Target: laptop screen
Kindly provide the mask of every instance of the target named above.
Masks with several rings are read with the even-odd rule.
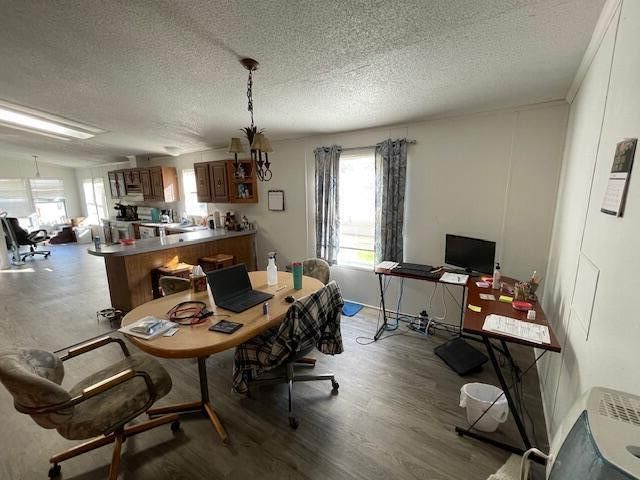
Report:
[[[241,293],[252,290],[252,288],[245,264],[238,264],[225,268],[207,272],[207,277],[215,302],[218,303]]]

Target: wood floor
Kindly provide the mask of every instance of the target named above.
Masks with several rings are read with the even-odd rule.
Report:
[[[366,308],[358,316],[341,320],[345,352],[333,358],[317,353],[316,372],[334,371],[340,384],[340,394],[332,397],[330,382],[314,382],[295,385],[295,408],[301,426],[293,432],[287,422],[287,398],[285,385],[260,390],[250,399],[231,392],[232,351],[208,359],[209,387],[215,407],[230,435],[231,445],[224,447],[206,419],[196,416],[183,420],[181,431],[174,435],[166,426],[127,440],[123,448],[120,479],[382,479],[485,479],[502,465],[509,455],[493,447],[455,435],[453,424],[467,426],[464,412],[458,405],[460,387],[467,382],[480,381],[498,383],[489,366],[483,372],[461,379],[431,352],[445,338],[425,337],[409,331],[369,345],[358,345],[356,337],[371,337],[375,330],[378,312]],[[34,259],[18,272],[0,271],[0,351],[19,345],[54,350],[110,330],[108,323],[96,323],[95,311],[110,306],[103,260],[88,255],[81,245],[57,245],[49,259]],[[0,441],[0,479],[47,479],[49,455],[74,444],[36,425],[30,418],[14,410],[9,392],[0,386],[0,414],[3,420]],[[81,480],[106,478],[112,448],[105,447],[62,463],[62,478]],[[163,361],[173,378],[174,388],[159,404],[198,399],[198,390],[196,361]],[[108,361],[120,358],[116,347],[109,347],[64,363],[67,370],[64,386],[70,386]],[[546,448],[547,443],[535,368],[525,382],[526,406],[534,421],[538,445]],[[518,348],[513,354],[525,367],[532,359],[532,351]],[[495,436],[517,438],[511,420]]]

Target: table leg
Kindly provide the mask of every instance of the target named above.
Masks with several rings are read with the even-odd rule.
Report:
[[[229,438],[220,420],[212,406],[210,400],[208,388],[208,382],[206,370],[206,361],[207,357],[198,357],[198,368],[201,397],[200,401],[187,402],[161,407],[150,409],[146,412],[150,417],[172,413],[188,413],[199,412],[205,414],[210,420],[222,441],[225,445],[229,443]]]
[[[384,295],[383,278],[382,274],[378,273],[379,286],[380,290],[380,297],[382,310],[383,322],[382,324],[376,333],[374,337],[374,341],[377,341],[385,330],[388,324],[385,303]]]
[[[508,403],[509,409],[513,417],[521,437],[524,449],[503,443],[472,431],[455,426],[455,431],[461,436],[468,436],[493,445],[508,451],[522,455],[524,452],[532,447],[523,421],[519,413],[514,400],[510,392],[510,388],[503,375],[493,349],[490,338],[483,336],[484,342],[495,372]]]

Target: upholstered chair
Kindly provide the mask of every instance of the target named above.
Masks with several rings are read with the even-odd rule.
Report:
[[[330,265],[325,260],[318,258],[309,258],[304,260],[303,261],[303,275],[315,278],[322,282],[325,286],[329,283],[330,275]],[[291,273],[292,270],[292,265],[287,265],[286,270]]]
[[[126,428],[126,424],[149,409],[154,402],[168,393],[172,386],[171,377],[158,361],[146,355],[131,355],[121,339],[106,336],[65,350],[64,356],[41,350],[31,349],[14,350],[0,354],[0,381],[13,396],[16,410],[31,417],[37,424],[46,429],[56,429],[62,437],[72,440],[93,439],[50,458],[49,478],[60,476],[60,462],[105,445],[114,443],[109,479],[117,480],[121,446],[126,438],[163,424],[171,423],[172,430],[178,430],[178,415],[167,415]],[[119,344],[124,354],[124,359],[91,375],[67,390],[61,386],[65,374],[62,362],[114,342]]]
[[[164,276],[159,278],[159,284],[162,291],[165,296],[184,291],[188,290],[191,286],[190,280],[184,278],[172,276]]]

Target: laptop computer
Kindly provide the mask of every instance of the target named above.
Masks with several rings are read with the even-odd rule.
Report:
[[[273,295],[265,292],[253,290],[245,264],[237,264],[232,266],[217,270],[207,272],[207,277],[216,305],[227,310],[237,313],[244,311],[273,297]]]

